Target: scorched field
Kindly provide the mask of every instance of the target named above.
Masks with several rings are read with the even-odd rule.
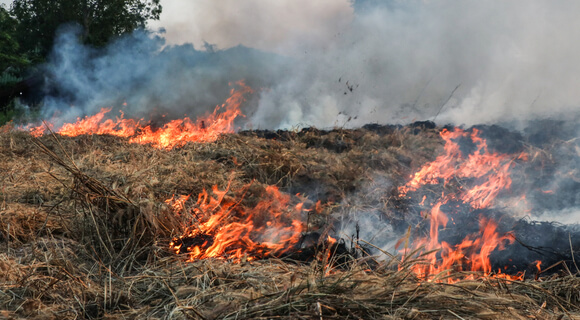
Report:
[[[167,144],[135,139],[142,133],[161,133],[162,128],[137,128],[128,134],[119,134],[119,121],[110,132],[81,131],[71,135],[47,123],[38,132],[8,124],[0,134],[1,160],[0,219],[1,317],[9,319],[475,319],[572,319],[580,316],[579,285],[576,249],[580,246],[576,225],[540,220],[534,213],[572,205],[579,178],[571,165],[578,157],[579,143],[564,124],[545,120],[533,130],[518,132],[496,126],[466,128],[440,127],[428,121],[403,126],[369,125],[356,129],[321,130],[313,128],[291,131],[242,131],[237,133],[212,127],[219,120],[190,121],[197,132],[193,141],[170,136]],[[177,129],[195,130],[178,123]],[[544,127],[558,128],[544,134]]]

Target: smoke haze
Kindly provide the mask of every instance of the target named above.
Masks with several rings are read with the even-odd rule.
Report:
[[[580,109],[580,19],[580,2],[575,0],[550,1],[536,0],[488,1],[462,0],[419,1],[343,1],[273,1],[197,0],[165,3],[162,23],[150,25],[154,30],[163,26],[167,32],[154,35],[138,32],[119,39],[105,49],[94,49],[78,44],[75,27],[63,27],[47,67],[49,82],[43,111],[49,118],[56,110],[65,116],[64,121],[86,114],[93,114],[103,107],[122,107],[127,117],[195,117],[211,110],[228,97],[231,83],[242,79],[258,92],[243,107],[242,112],[248,116],[237,123],[241,128],[272,129],[311,126],[326,128],[337,126],[355,127],[370,123],[407,123],[418,120],[434,120],[440,124],[464,125],[505,123],[526,125],[537,118],[576,119]],[[560,178],[578,166],[576,158],[553,165],[555,172],[533,186],[530,201],[538,210],[533,218],[560,220],[568,223],[577,222],[580,200],[576,195],[580,184],[575,176]],[[355,233],[357,223],[367,232],[363,238],[382,237],[381,247],[392,247],[393,241],[383,235],[393,230],[383,228],[378,221],[380,214],[373,208],[352,213],[352,223],[344,223],[341,232],[348,235]],[[573,191],[562,199],[548,198],[544,191],[556,189],[561,185]],[[572,141],[578,134],[575,125],[568,140]]]
[[[75,43],[74,37],[65,32],[60,35],[49,67],[57,94],[47,101],[48,110],[76,105],[78,113],[90,113],[123,99],[138,113],[150,113],[153,109],[180,115],[197,115],[223,102],[229,89],[228,83],[244,78],[261,91],[243,110],[248,117],[243,127],[271,129],[310,126],[324,127],[341,126],[355,127],[368,123],[405,123],[417,120],[435,120],[439,123],[466,124],[523,121],[539,117],[559,118],[578,113],[580,102],[579,78],[580,70],[580,22],[576,17],[580,4],[576,1],[433,1],[358,1],[352,4],[348,1],[268,1],[199,0],[186,3],[164,3],[163,26],[167,31],[158,38],[139,33],[123,38],[99,53]]]
[[[504,2],[474,1],[407,1],[384,6],[358,13],[348,30],[327,47],[296,58],[297,72],[274,86],[260,101],[260,109],[255,121],[263,126],[286,127],[298,124],[325,126],[341,125],[338,113],[359,117],[349,125],[357,126],[369,122],[396,123],[430,119],[457,124],[495,123],[500,121],[519,120],[548,116],[557,117],[577,111],[580,103],[580,93],[577,89],[580,66],[580,48],[574,40],[580,36],[580,26],[574,16],[580,6],[579,2],[517,1]]]
[[[286,0],[278,1],[256,0],[239,1],[235,0],[197,0],[184,2],[172,1],[163,2],[163,12],[160,20],[149,23],[154,28],[166,28],[165,37],[170,44],[192,43],[199,48],[206,42],[216,44],[222,48],[226,48],[241,45],[285,55],[293,55],[313,47],[320,47],[331,42],[335,34],[348,27],[353,17],[353,9],[348,1],[326,0],[313,1],[303,0]]]

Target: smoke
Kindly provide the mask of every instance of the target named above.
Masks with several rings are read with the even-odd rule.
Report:
[[[529,214],[534,219],[544,221],[555,221],[566,225],[573,224],[580,225],[580,173],[578,169],[580,165],[580,127],[577,121],[536,120],[532,122],[524,131],[527,143],[539,149],[530,148],[529,151],[532,161],[539,164],[527,172],[518,176],[520,177],[525,175],[535,177],[529,183],[528,189],[526,191],[527,203],[531,208]],[[540,154],[536,150],[543,150],[544,154]]]
[[[57,113],[62,121],[69,121],[75,117],[94,114],[102,108],[111,106],[115,109],[122,109],[126,117],[153,119],[159,119],[162,115],[171,118],[187,116],[195,117],[203,115],[225,101],[229,95],[232,83],[243,79],[253,87],[264,87],[265,83],[277,78],[284,65],[283,59],[276,55],[240,46],[224,50],[216,50],[208,45],[209,50],[197,50],[190,44],[168,46],[162,37],[141,31],[123,37],[115,41],[105,48],[98,49],[85,46],[78,42],[80,29],[75,25],[61,27],[55,42],[55,46],[48,63],[44,67],[47,76],[46,87],[46,96],[43,103],[43,112],[48,118]]]
[[[398,214],[401,221],[402,219],[402,214],[398,212],[393,212],[384,205],[380,205],[387,203],[388,193],[393,187],[392,181],[388,178],[378,174],[372,174],[373,178],[362,186],[360,190],[351,194],[343,200],[340,207],[341,211],[338,215],[336,230],[336,235],[340,238],[346,241],[348,246],[352,246],[356,243],[366,248],[366,243],[370,243],[384,252],[396,252],[395,245],[400,238],[403,230],[399,230],[394,222]]]
[[[141,114],[167,113],[176,116],[196,116],[223,102],[229,91],[228,83],[244,78],[259,91],[259,96],[245,106],[246,128],[272,129],[305,126],[329,127],[338,126],[356,127],[368,123],[406,123],[417,120],[433,120],[437,122],[470,125],[479,123],[520,122],[542,117],[563,118],[579,112],[580,92],[577,88],[580,69],[580,23],[574,14],[580,9],[578,1],[450,1],[346,1],[219,1],[199,0],[178,5],[166,3],[162,21],[167,33],[153,36],[140,32],[124,37],[102,50],[87,48],[77,43],[75,33],[64,28],[58,37],[49,67],[52,90],[45,102],[47,114],[74,105],[78,114],[97,112],[102,107],[127,102],[125,109]]]
[[[160,21],[156,21],[149,24],[154,28],[164,28],[166,32],[165,37],[168,42],[175,44],[192,43],[196,46],[202,46],[206,41],[224,48],[242,45],[283,55],[292,55],[301,54],[313,47],[320,47],[333,41],[333,37],[342,30],[348,27],[353,17],[353,10],[349,1],[325,0],[314,1],[304,0],[280,0],[276,1],[260,0],[239,1],[235,0],[196,0],[187,2],[163,1],[163,11]]]
[[[368,122],[391,123],[403,123],[415,120],[435,119],[439,122],[470,125],[480,123],[533,119],[537,117],[559,117],[577,111],[580,104],[580,93],[577,89],[580,66],[580,47],[575,40],[580,36],[579,22],[574,16],[580,7],[580,3],[573,1],[552,2],[548,1],[385,1],[371,9],[358,12],[349,28],[329,45],[296,58],[296,70],[262,96],[255,122],[265,127],[288,127],[298,124],[325,126],[342,125],[338,113],[352,116],[349,126],[358,126]]]

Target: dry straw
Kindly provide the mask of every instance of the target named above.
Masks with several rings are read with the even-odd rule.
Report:
[[[580,317],[580,281],[573,270],[524,281],[511,281],[487,277],[451,284],[423,281],[410,272],[411,266],[425,262],[416,257],[401,262],[399,256],[373,262],[369,257],[354,260],[331,256],[331,261],[316,259],[309,263],[272,259],[234,264],[224,260],[205,260],[189,263],[169,250],[168,243],[184,229],[183,222],[163,202],[173,195],[194,195],[217,184],[222,190],[229,183],[234,191],[254,180],[242,204],[250,206],[258,200],[266,185],[276,185],[289,194],[302,193],[299,197],[313,205],[316,199],[326,200],[321,212],[309,222],[309,227],[328,225],[342,213],[359,208],[380,207],[386,222],[401,219],[388,208],[402,205],[391,190],[356,193],[366,181],[381,178],[400,183],[416,168],[433,158],[441,144],[436,129],[418,131],[413,128],[385,128],[355,130],[280,132],[275,140],[262,138],[259,132],[222,136],[217,142],[206,144],[189,144],[177,150],[159,150],[149,146],[130,144],[124,139],[105,136],[60,137],[54,134],[35,139],[27,134],[8,130],[0,132],[0,318],[13,319],[398,319],[572,319]],[[345,199],[354,194],[360,195],[356,203],[349,204]],[[453,272],[439,278],[461,276]]]

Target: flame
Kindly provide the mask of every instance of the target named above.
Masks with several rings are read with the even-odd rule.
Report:
[[[462,192],[461,199],[464,203],[469,203],[476,209],[489,207],[499,192],[504,189],[508,189],[511,185],[509,170],[512,164],[512,156],[504,154],[489,153],[486,141],[478,136],[480,132],[476,129],[469,133],[457,128],[453,132],[446,129],[441,131],[441,136],[445,142],[444,153],[436,158],[436,160],[422,167],[405,186],[399,187],[399,195],[404,196],[411,191],[415,191],[425,184],[437,184],[441,182],[445,185],[454,179],[468,178],[483,181],[482,183]],[[462,152],[459,144],[455,140],[460,138],[469,138],[476,144],[476,151],[465,157]]]
[[[216,140],[221,134],[234,132],[234,120],[242,115],[240,106],[245,100],[245,96],[254,91],[242,81],[236,83],[240,89],[231,89],[230,96],[222,106],[217,106],[212,113],[195,121],[188,117],[171,121],[159,128],[154,128],[150,125],[142,125],[143,119],[125,119],[122,110],[119,116],[114,119],[105,119],[105,115],[110,112],[113,108],[103,108],[95,115],[79,118],[73,123],[66,123],[55,130],[52,123],[46,124],[49,128],[59,134],[66,136],[76,136],[85,134],[110,135],[129,138],[131,143],[150,144],[159,149],[170,149],[182,146],[188,142],[211,142]],[[38,137],[44,135],[46,130],[45,125],[36,126],[28,125],[18,129],[28,131],[34,136]]]
[[[302,205],[291,205],[291,196],[280,192],[276,186],[267,186],[261,200],[252,208],[246,208],[226,197],[229,187],[224,190],[220,190],[214,185],[211,195],[205,190],[198,195],[197,203],[190,210],[191,221],[189,221],[184,234],[170,243],[170,248],[177,253],[187,252],[189,256],[188,261],[210,258],[229,259],[234,261],[249,260],[279,255],[294,247],[300,240],[304,228],[301,217],[303,212]],[[177,198],[173,197],[165,202],[169,204],[175,209],[183,211],[183,198]]]
[[[483,216],[479,218],[480,232],[466,236],[460,243],[453,245],[439,239],[439,231],[447,226],[451,218],[442,210],[442,206],[453,201],[461,201],[473,209],[482,209],[492,206],[497,195],[511,186],[510,170],[514,159],[525,159],[525,155],[508,155],[489,151],[486,141],[479,136],[479,132],[475,129],[470,133],[459,129],[453,131],[443,130],[440,135],[445,140],[444,153],[431,162],[425,165],[411,177],[410,181],[398,189],[400,196],[405,197],[411,192],[416,191],[425,185],[442,184],[445,188],[453,181],[466,181],[470,183],[453,183],[459,191],[455,193],[446,193],[446,188],[430,210],[421,213],[429,222],[429,235],[414,242],[412,253],[421,248],[424,253],[420,256],[426,260],[427,264],[416,264],[411,267],[415,274],[428,280],[436,280],[444,278],[451,283],[459,280],[451,278],[451,270],[460,271],[480,272],[485,275],[516,280],[523,280],[523,274],[513,275],[502,274],[500,269],[495,274],[488,256],[495,250],[504,250],[506,245],[515,242],[511,234],[498,235],[496,222]],[[474,144],[476,150],[465,157],[459,146],[458,139],[470,139]],[[426,200],[424,195],[421,203],[422,207]],[[409,250],[405,249],[403,260]],[[474,278],[474,274],[465,277]]]
[[[541,266],[542,262],[543,261],[537,260],[535,262],[536,269],[537,267],[537,272],[538,274],[542,272]]]
[[[174,120],[166,124],[161,128],[152,130],[151,126],[145,126],[137,136],[131,138],[129,142],[136,143],[147,144],[149,143],[158,148],[171,148],[182,145],[187,142],[211,142],[217,140],[220,134],[234,132],[234,119],[242,115],[240,108],[241,103],[245,100],[244,95],[253,92],[251,88],[243,84],[243,82],[237,82],[243,88],[237,91],[232,89],[229,97],[223,105],[216,107],[212,114],[195,122],[187,117],[183,119]]]
[[[112,110],[112,108],[102,108],[99,113],[92,116],[88,116],[82,119],[78,118],[76,123],[66,123],[56,132],[65,136],[76,136],[86,134],[94,134],[101,135],[106,134],[123,137],[128,137],[134,135],[140,122],[132,119],[124,119],[124,115],[121,111],[121,115],[114,120],[110,119],[103,121],[104,115]]]

